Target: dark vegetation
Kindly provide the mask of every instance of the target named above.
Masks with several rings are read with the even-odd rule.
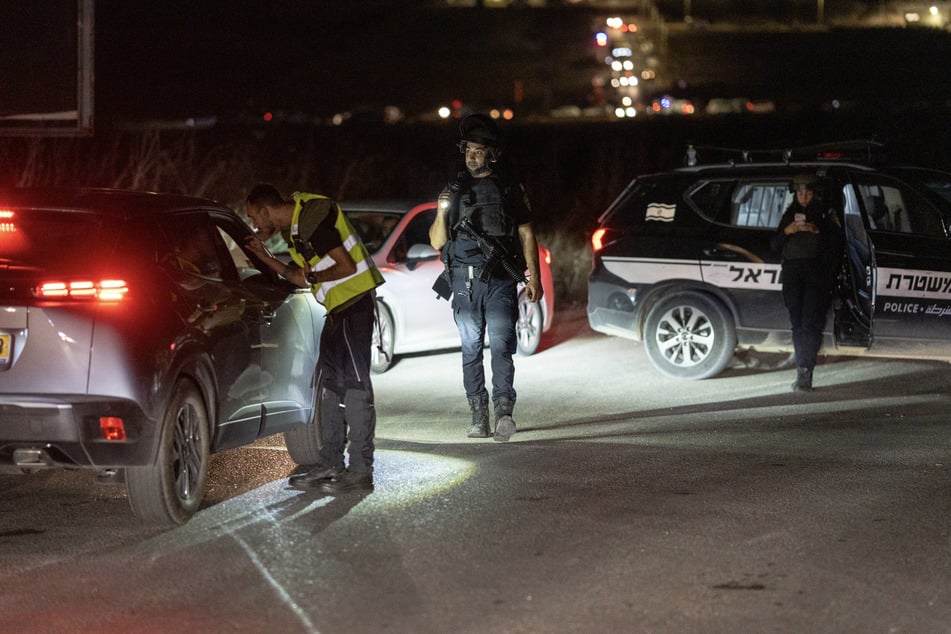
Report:
[[[239,210],[248,187],[259,180],[273,182],[286,193],[298,189],[328,193],[340,199],[422,199],[434,197],[461,167],[461,157],[455,149],[458,134],[454,122],[442,124],[328,126],[285,126],[178,131],[115,132],[88,139],[0,139],[0,185],[90,185],[178,192],[215,198]],[[582,301],[588,264],[587,240],[600,214],[633,176],[682,165],[687,143],[708,146],[758,149],[792,147],[839,140],[874,138],[888,143],[890,157],[897,161],[948,169],[951,164],[951,151],[945,142],[951,133],[948,108],[891,112],[875,115],[806,112],[714,118],[662,118],[606,123],[512,124],[504,128],[507,135],[506,163],[521,173],[537,216],[537,228],[543,242],[552,249],[559,300]]]

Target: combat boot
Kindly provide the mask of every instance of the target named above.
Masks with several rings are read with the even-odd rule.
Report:
[[[796,379],[792,385],[792,391],[812,391],[812,379],[813,371],[811,368],[801,367],[797,367],[797,375]]]
[[[488,405],[488,400],[477,397],[470,397],[468,400],[472,415],[472,420],[467,433],[468,438],[486,438],[491,435],[490,431]]]
[[[493,437],[494,441],[507,442],[516,430],[515,422],[512,416],[515,404],[513,400],[506,398],[501,398],[494,404],[495,420],[496,422]]]

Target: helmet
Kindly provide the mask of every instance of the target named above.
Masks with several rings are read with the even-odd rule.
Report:
[[[488,116],[484,114],[471,114],[462,119],[460,126],[460,131],[462,140],[480,144],[490,147],[497,148],[499,144],[499,131],[494,121]]]
[[[817,178],[815,174],[807,173],[799,173],[793,179],[792,188],[793,192],[802,187],[815,191],[817,184]]]

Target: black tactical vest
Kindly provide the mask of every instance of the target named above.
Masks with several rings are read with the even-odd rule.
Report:
[[[514,250],[518,245],[517,230],[510,216],[505,213],[505,203],[506,189],[497,177],[489,177],[469,179],[457,194],[458,209],[452,209],[449,218],[452,246],[452,260],[454,265],[480,265],[484,263],[485,257],[479,248],[478,242],[464,235],[452,230],[461,218],[469,218],[476,229],[484,235],[492,236],[508,244]]]

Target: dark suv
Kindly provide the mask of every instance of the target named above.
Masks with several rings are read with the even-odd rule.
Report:
[[[0,189],[0,470],[30,472],[52,468],[93,470],[118,482],[124,477],[132,510],[142,519],[163,527],[185,523],[202,504],[212,452],[247,444],[281,432],[290,457],[299,464],[315,464],[320,444],[319,391],[314,371],[325,312],[310,292],[283,281],[244,246],[252,235],[250,227],[228,208],[211,201],[181,196],[110,190]]]
[[[738,346],[769,352],[792,351],[792,338],[782,297],[780,254],[770,246],[779,220],[791,200],[793,176],[807,172],[819,180],[819,195],[836,213],[847,240],[822,347],[827,352],[895,357],[951,359],[951,242],[947,233],[951,216],[951,173],[883,163],[877,146],[851,144],[837,148],[825,146],[778,152],[776,160],[750,161],[757,153],[743,153],[741,160],[709,165],[695,165],[634,179],[601,217],[592,239],[594,254],[587,305],[588,321],[595,331],[642,341],[651,361],[662,373],[687,380],[713,377],[729,365]]]

